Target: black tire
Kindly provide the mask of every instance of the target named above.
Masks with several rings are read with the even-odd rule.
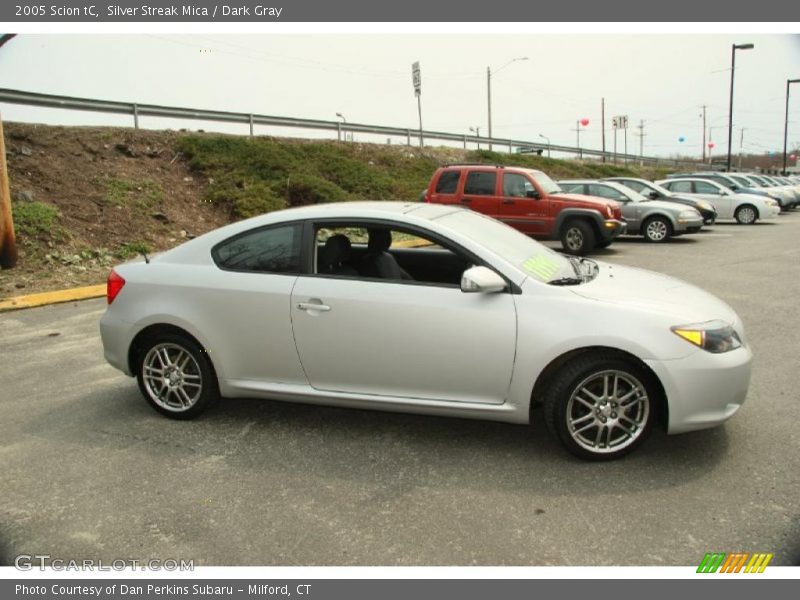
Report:
[[[580,255],[586,254],[595,247],[595,235],[591,225],[584,221],[578,220],[573,220],[564,224],[560,234],[560,238],[563,249],[569,254]]]
[[[758,210],[753,205],[743,204],[737,208],[734,215],[737,223],[746,225],[753,224],[758,220],[759,216]]]
[[[657,215],[647,219],[642,226],[641,232],[647,242],[654,243],[662,243],[667,241],[673,236],[673,230],[671,222],[664,216]]]
[[[544,393],[543,408],[545,422],[548,428],[572,454],[586,460],[604,461],[617,459],[636,449],[649,435],[656,417],[657,402],[656,389],[650,374],[630,360],[612,352],[599,352],[582,355],[567,363],[555,374]],[[615,386],[609,395],[609,388],[603,393],[602,384]],[[591,437],[595,440],[592,447]]]
[[[140,390],[145,399],[156,411],[167,417],[181,420],[192,419],[200,414],[219,399],[218,381],[212,364],[206,351],[188,336],[173,332],[149,336],[141,346],[136,362],[136,375]]]

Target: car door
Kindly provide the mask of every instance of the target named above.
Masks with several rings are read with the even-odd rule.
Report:
[[[463,293],[457,285],[375,279],[359,276],[326,276],[312,273],[298,277],[291,296],[291,319],[298,356],[310,384],[317,390],[370,395],[377,401],[389,401],[394,397],[442,401],[499,404],[505,401],[511,378],[515,354],[517,319],[513,295],[509,293]]]
[[[498,175],[496,170],[489,170],[469,169],[463,182],[462,192],[460,196],[460,204],[465,207],[495,218],[499,218],[501,199],[498,193]]]
[[[548,234],[551,229],[548,221],[550,220],[549,211],[550,200],[546,197],[532,198],[529,193],[535,191],[535,187],[528,177],[520,173],[503,172],[502,176],[501,193],[498,218],[525,233],[536,235]]]
[[[733,195],[727,193],[721,186],[717,186],[705,181],[693,181],[694,193],[703,195],[703,197],[708,199],[714,205],[720,219],[729,219],[733,218],[735,208]]]

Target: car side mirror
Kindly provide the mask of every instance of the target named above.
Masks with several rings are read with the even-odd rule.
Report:
[[[658,192],[654,191],[650,191],[649,195],[648,193],[649,198],[655,200],[659,198],[659,196]]]
[[[533,190],[526,190],[526,197],[534,199],[538,199],[540,198],[540,194],[539,193],[536,189],[531,189]]]
[[[461,282],[461,291],[465,293],[494,293],[501,292],[506,289],[507,283],[502,277],[492,270],[483,266],[476,266],[466,270],[462,275]]]

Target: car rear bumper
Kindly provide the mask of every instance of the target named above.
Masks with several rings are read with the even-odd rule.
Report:
[[[673,434],[714,427],[720,425],[735,414],[744,402],[748,390],[751,371],[752,352],[746,346],[730,352],[715,354],[700,350],[683,359],[663,361],[651,360],[645,361],[658,377],[664,388],[668,404],[668,433]]]
[[[128,352],[132,338],[133,325],[113,317],[108,310],[100,320],[100,331],[104,352],[104,357],[109,364],[130,376],[132,375],[128,362]]]

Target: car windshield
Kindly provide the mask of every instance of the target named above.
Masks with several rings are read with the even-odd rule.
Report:
[[[745,187],[752,187],[752,185],[747,179],[743,177],[732,176],[730,177],[736,181],[736,182]]]
[[[575,271],[570,262],[565,257],[528,237],[517,230],[498,221],[471,211],[465,210],[450,213],[438,218],[437,222],[464,236],[468,237],[498,256],[504,259],[528,275],[540,281],[545,282],[564,277],[575,276]]]
[[[563,191],[557,183],[544,173],[539,171],[533,171],[529,173],[540,187],[545,194],[551,194],[561,192]]]

